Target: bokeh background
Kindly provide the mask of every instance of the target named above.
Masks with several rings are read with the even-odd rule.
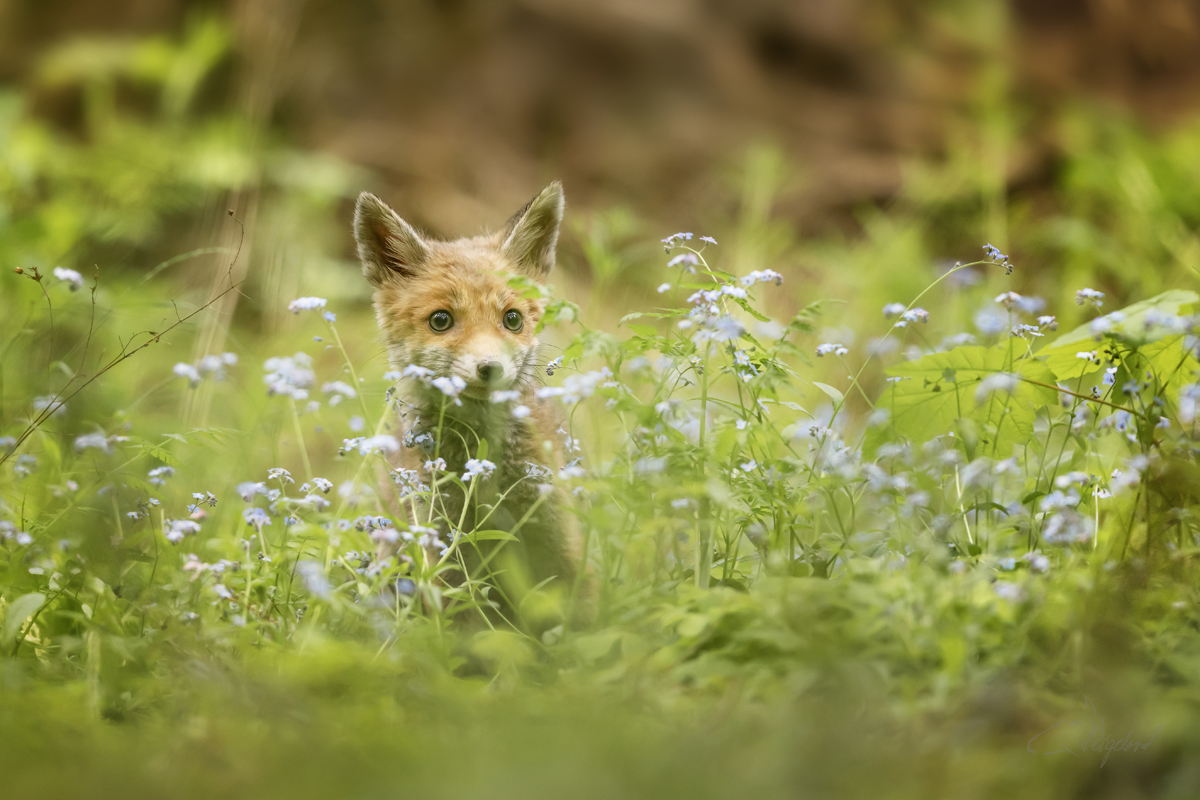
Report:
[[[814,300],[830,298],[811,342],[845,342],[857,367],[889,326],[882,305],[908,302],[957,261],[976,261],[989,241],[1013,257],[1017,270],[965,269],[927,298],[931,321],[904,330],[904,349],[927,353],[966,333],[987,340],[1008,326],[992,298],[1007,289],[1044,297],[1065,331],[1084,319],[1073,293],[1084,285],[1105,292],[1105,312],[1171,288],[1194,288],[1200,256],[1200,0],[242,0],[0,0],[0,341],[0,437],[24,430],[31,405],[112,358],[134,331],[156,330],[201,306],[232,277],[241,288],[82,392],[44,427],[43,464],[88,430],[163,440],[144,455],[180,466],[176,508],[196,489],[223,490],[221,512],[236,504],[231,486],[282,465],[301,475],[299,451],[282,398],[266,398],[262,360],[304,348],[324,381],[346,369],[314,316],[288,314],[287,302],[303,294],[327,298],[371,409],[382,408],[386,369],[349,231],[355,196],[370,189],[429,234],[451,238],[499,225],[549,181],[562,179],[569,200],[555,289],[581,306],[584,325],[622,335],[618,318],[654,307],[667,272],[660,239],[679,230],[715,236],[714,263],[733,274],[775,268],[786,282],[763,293],[770,316],[783,321]],[[15,796],[127,795],[131,785],[150,796],[345,794],[347,782],[392,787],[397,774],[432,797],[452,794],[527,797],[529,776],[545,766],[558,795],[626,796],[621,778],[647,787],[646,796],[845,794],[852,783],[867,796],[1194,797],[1194,649],[1166,604],[1174,591],[1050,607],[1039,627],[1015,629],[1011,658],[1030,691],[999,667],[958,693],[956,667],[934,672],[929,652],[962,662],[954,636],[976,623],[943,591],[946,640],[929,624],[918,593],[895,679],[859,656],[877,644],[893,595],[846,610],[839,583],[814,581],[806,612],[842,662],[805,643],[806,662],[763,658],[771,638],[752,627],[745,655],[672,683],[655,672],[600,672],[596,684],[629,689],[631,707],[680,709],[669,725],[641,714],[633,725],[549,666],[534,683],[561,681],[559,694],[502,693],[515,673],[450,680],[441,642],[405,641],[402,682],[372,642],[298,646],[305,658],[277,659],[229,626],[144,638],[125,634],[126,599],[112,598],[122,623],[70,646],[41,673],[0,660],[0,765]],[[1051,712],[1084,692],[1103,692],[1105,713],[1172,721],[1171,742],[1117,771],[1031,759],[1024,743]],[[302,421],[312,460],[333,470],[354,412],[332,404]],[[769,698],[732,717],[743,675],[760,673],[816,700],[804,707]],[[242,359],[228,381],[189,388],[171,366],[230,351]],[[99,537],[72,531],[96,573],[116,587],[131,562]],[[911,701],[929,713],[927,727],[872,727],[872,710]],[[1057,655],[1066,630],[1097,633],[1093,660],[1076,646],[1077,675],[1066,675]],[[97,295],[27,278],[63,266],[99,280]],[[802,377],[846,387],[846,363],[812,358]],[[880,393],[893,354],[863,371],[863,395]],[[806,383],[797,401],[816,411],[830,399]],[[101,684],[107,720],[154,718],[146,728],[100,724]],[[1130,569],[1129,586],[1151,585],[1148,573]],[[546,331],[551,344],[567,341],[574,329]],[[914,595],[896,572],[895,597]]]
[[[868,284],[891,293],[923,285],[939,261],[974,258],[984,240],[1033,258],[1016,286],[1093,275],[1121,300],[1164,283],[1172,270],[1197,266],[1197,245],[1187,231],[1200,212],[1196,110],[1200,102],[1200,4],[1186,0],[658,0],[481,0],[176,2],[172,0],[2,0],[0,11],[3,158],[11,161],[2,226],[21,218],[21,236],[5,235],[4,260],[137,270],[194,247],[228,243],[227,207],[247,225],[248,308],[268,331],[281,323],[281,302],[300,289],[365,298],[365,286],[344,279],[353,267],[348,225],[354,194],[368,187],[434,235],[456,236],[499,224],[549,179],[564,180],[571,210],[561,278],[579,295],[600,284],[618,305],[653,281],[657,238],[681,228],[727,237],[742,269],[768,262],[803,286],[848,300]],[[1176,218],[1177,236],[1166,242],[1137,215]],[[1121,274],[1125,254],[1145,264],[1137,275]]]

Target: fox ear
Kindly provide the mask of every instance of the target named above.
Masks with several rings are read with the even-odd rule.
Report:
[[[555,181],[545,188],[506,224],[502,237],[501,251],[534,279],[544,280],[555,265],[556,246],[565,203],[561,182]]]
[[[358,255],[363,265],[363,273],[370,283],[378,288],[390,280],[412,277],[428,258],[429,252],[428,247],[414,229],[394,212],[388,205],[372,194],[363,191],[357,201],[354,220],[354,227]]]

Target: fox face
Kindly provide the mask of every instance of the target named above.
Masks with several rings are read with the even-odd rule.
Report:
[[[464,397],[485,402],[492,392],[527,387],[534,378],[538,348],[535,332],[544,310],[544,300],[524,297],[508,283],[513,275],[524,275],[543,284],[554,266],[556,244],[564,206],[561,185],[556,182],[545,188],[497,233],[443,243],[422,237],[383,202],[367,192],[359,196],[355,218],[355,234],[365,276],[376,289],[373,303],[392,366],[400,370],[412,364],[438,375],[462,380]]]

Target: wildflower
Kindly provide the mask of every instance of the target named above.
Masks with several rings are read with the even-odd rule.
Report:
[[[80,453],[87,449],[97,449],[107,453],[111,450],[107,437],[102,433],[93,433],[78,436],[74,441],[74,448],[77,453]]]
[[[213,586],[214,592],[224,599],[229,600],[234,597],[233,593],[222,583],[218,583]]]
[[[677,233],[661,240],[665,251],[668,252],[674,247],[678,245],[680,241],[684,241],[692,239],[693,235],[692,233],[682,233]]]
[[[168,466],[163,466],[152,469],[148,473],[149,483],[160,487],[165,485],[165,479],[172,477],[175,473],[175,468]]]
[[[336,316],[333,312],[329,311],[325,311],[322,313],[322,317],[326,322],[332,323],[336,321]]]
[[[848,349],[840,343],[822,343],[816,348],[815,352],[818,357],[822,357],[829,354],[840,355],[848,354]]]
[[[420,547],[427,549],[436,549],[444,554],[446,550],[446,546],[439,537],[439,533],[436,529],[420,526],[414,526],[410,529],[412,533],[418,534],[417,542]]]
[[[700,332],[697,333],[696,339],[707,338],[719,342],[736,340],[745,334],[745,329],[740,322],[728,315],[721,315],[714,320],[710,319],[707,326],[708,330],[708,337],[700,337]]]
[[[1086,542],[1092,538],[1093,532],[1092,520],[1072,509],[1066,509],[1048,516],[1043,527],[1042,534],[1044,541],[1050,544],[1063,545]]]
[[[1013,265],[1009,256],[1002,253],[995,247],[989,243],[983,246],[986,257],[994,263],[1005,267],[1006,274],[1011,274],[1013,269]]]
[[[670,501],[672,508],[679,510],[686,509],[693,502],[688,498],[681,498]]]
[[[199,523],[189,520],[164,520],[164,534],[168,541],[176,544],[182,541],[187,535],[197,534],[202,529]]]
[[[243,510],[243,517],[246,523],[254,527],[257,532],[261,532],[262,528],[271,524],[273,519],[261,508],[257,507],[251,507]]]
[[[1090,482],[1090,477],[1086,472],[1080,471],[1074,471],[1061,475],[1056,478],[1054,484],[1057,489],[1064,489],[1073,484],[1084,485]]]
[[[1179,391],[1178,410],[1181,422],[1190,425],[1200,414],[1200,383],[1193,383],[1185,386]]]
[[[1049,315],[1044,315],[1037,318],[1038,325],[1051,331],[1056,331],[1058,328],[1058,324],[1055,316]]]
[[[889,303],[883,307],[883,315],[888,319],[902,315],[907,310],[907,306],[902,303],[896,302],[894,303]]]
[[[187,379],[192,388],[198,387],[202,380],[202,378],[198,370],[191,365],[181,362],[174,365],[173,370],[174,375]]]
[[[1089,329],[1092,334],[1094,339],[1098,341],[1107,333],[1124,321],[1124,314],[1118,311],[1114,311],[1104,316],[1093,319],[1089,324]]]
[[[761,283],[772,282],[777,285],[781,285],[783,281],[783,276],[779,273],[770,269],[752,271],[740,279],[742,285],[748,287],[756,283]]]
[[[748,461],[740,464],[740,469],[744,472],[748,473],[752,471],[757,468],[758,464],[756,460],[751,459]]]
[[[332,489],[333,485],[331,481],[318,477],[312,480],[312,484],[324,493],[327,494]]]
[[[668,268],[682,265],[690,269],[690,271],[694,271],[693,267],[701,263],[695,254],[689,252],[674,256],[667,264]]]
[[[1025,324],[1018,324],[1012,328],[1012,335],[1024,338],[1031,338],[1042,337],[1045,335],[1040,332],[1038,326]]]
[[[550,480],[553,476],[552,471],[543,465],[533,463],[526,461],[526,476],[532,478],[546,480]]]
[[[393,383],[401,379],[404,375],[400,371],[394,370],[389,370],[383,374],[382,379],[386,382]]]
[[[77,271],[70,269],[60,267],[56,267],[53,271],[54,277],[59,280],[70,284],[69,287],[71,291],[75,291],[83,287],[84,280],[81,274]]]
[[[1008,320],[1004,314],[993,308],[989,307],[984,307],[977,312],[973,320],[976,327],[980,332],[986,336],[996,335],[1006,328],[1008,324]]]
[[[1010,394],[1016,391],[1021,382],[1020,376],[1016,374],[1000,372],[989,375],[982,380],[976,390],[976,403],[982,403],[991,394],[998,391],[1002,391]]]
[[[266,361],[264,367],[267,372],[263,379],[268,386],[268,396],[281,395],[289,396],[298,401],[308,400],[307,388],[315,382],[315,373],[311,370],[312,359],[301,351],[291,357],[272,357]]]
[[[356,415],[348,419],[348,426],[352,432],[359,433],[365,428],[365,421],[363,417]]]
[[[447,464],[443,458],[438,458],[434,460],[427,460],[424,464],[424,470],[431,472],[444,472],[447,468]]]
[[[302,297],[294,300],[289,303],[288,308],[293,314],[297,314],[302,310],[317,310],[325,307],[327,303],[326,298],[312,297]]]
[[[604,367],[599,370],[568,376],[560,387],[543,387],[535,391],[535,396],[541,399],[552,397],[558,397],[566,404],[578,403],[584,398],[592,396],[601,385],[612,379],[613,375],[610,369]]]
[[[411,377],[423,382],[427,382],[433,376],[433,372],[426,368],[413,364],[408,364],[401,373],[401,377]]]
[[[1018,306],[1025,299],[1019,294],[1012,291],[1008,291],[996,296],[994,302],[1001,305],[1007,310],[1011,311]]]
[[[456,405],[461,406],[462,404],[458,397],[461,392],[466,389],[466,383],[460,376],[454,375],[447,377],[438,377],[431,380],[430,384],[439,390],[446,396],[454,401]]]
[[[1044,512],[1060,511],[1066,509],[1072,509],[1078,506],[1081,500],[1079,493],[1073,488],[1064,493],[1061,489],[1057,489],[1044,497],[1040,500],[1039,505],[1040,510]]]
[[[343,440],[343,450],[357,449],[362,456],[374,453],[392,454],[399,451],[400,445],[394,436],[383,434],[365,438],[361,437]]]
[[[657,293],[662,294],[668,291],[673,287],[669,282],[661,284],[657,287]]]
[[[701,236],[699,240],[709,244],[716,245],[718,244],[714,238],[707,236]]]
[[[1075,357],[1080,360],[1091,361],[1099,363],[1097,351],[1081,351],[1076,353]]]
[[[906,323],[911,322],[916,322],[927,323],[929,319],[929,315],[928,311],[922,308],[914,308],[903,312],[901,321]]]
[[[997,581],[994,585],[994,590],[999,598],[1015,603],[1019,603],[1025,599],[1025,591],[1020,585],[1006,581]]]
[[[268,480],[280,480],[280,481],[294,484],[294,480],[289,471],[283,468],[271,468],[268,472]]]
[[[563,357],[560,356],[548,362],[545,368],[546,374],[549,376],[553,376],[555,371],[562,368],[563,364]]]
[[[515,390],[510,390],[506,391],[494,391],[492,394],[490,399],[493,404],[498,403],[511,402],[520,399],[520,392]]]
[[[1030,564],[1030,569],[1035,572],[1044,573],[1048,571],[1050,567],[1050,561],[1046,556],[1036,552],[1034,553],[1028,553],[1022,558]]]
[[[197,492],[192,494],[192,496],[197,502],[197,504],[204,504],[214,508],[218,503],[218,499],[212,492]]]
[[[296,571],[308,592],[319,598],[326,598],[331,590],[331,585],[326,577],[324,569],[321,564],[310,560],[301,560],[296,565]]]
[[[586,477],[586,471],[577,463],[573,462],[565,466],[559,471],[559,479],[568,480]]]
[[[1102,307],[1103,304],[1102,299],[1105,295],[1101,292],[1090,288],[1084,288],[1076,291],[1076,303],[1081,306],[1086,304],[1098,308]]]
[[[1007,558],[1003,558],[998,561],[999,568],[1006,571],[1012,571],[1016,569],[1016,559],[1011,557]]]
[[[495,464],[485,459],[469,459],[465,465],[465,471],[462,476],[463,482],[468,482],[476,476],[480,476],[485,479],[491,475],[495,469]]]
[[[242,482],[236,488],[237,492],[245,502],[251,502],[256,494],[267,494],[268,489],[264,482]]]
[[[528,418],[532,412],[527,405],[517,405],[513,407],[512,412],[513,417],[518,420]]]
[[[322,393],[329,397],[329,405],[333,406],[337,405],[344,399],[354,399],[357,395],[356,390],[351,386],[341,381],[328,382],[323,384],[321,389]]]

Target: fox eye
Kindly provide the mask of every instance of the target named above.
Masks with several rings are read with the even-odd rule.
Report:
[[[449,330],[453,325],[453,318],[449,312],[444,310],[437,310],[429,318],[428,322],[432,330],[439,333]]]
[[[506,312],[503,318],[503,324],[510,332],[519,332],[523,327],[523,318],[520,312],[512,308]]]

